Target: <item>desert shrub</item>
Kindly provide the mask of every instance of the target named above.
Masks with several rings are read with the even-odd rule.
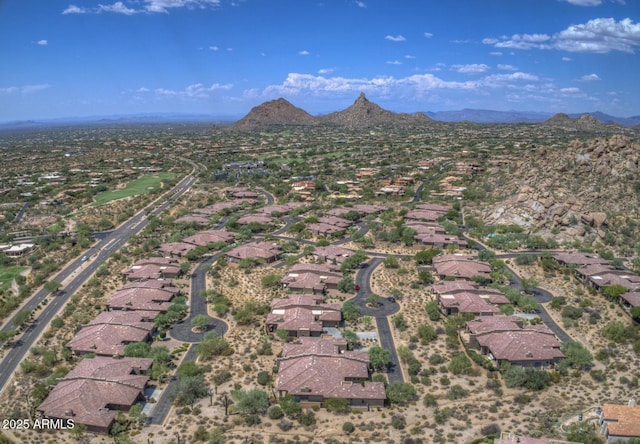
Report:
[[[284,413],[281,408],[277,405],[270,406],[267,412],[269,418],[274,420],[283,418],[284,414]]]
[[[347,433],[345,434],[350,434],[354,432],[355,430],[355,426],[350,422],[345,422],[342,427],[343,432]]]
[[[396,429],[401,430],[405,428],[406,426],[406,419],[401,415],[393,415],[391,419],[391,425]]]
[[[464,398],[468,396],[469,396],[469,391],[465,389],[461,386],[456,384],[456,385],[450,387],[447,393],[447,398],[451,400],[455,400]]]

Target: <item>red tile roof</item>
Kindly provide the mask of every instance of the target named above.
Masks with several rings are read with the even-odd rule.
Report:
[[[629,437],[640,437],[640,406],[636,405],[631,406],[627,405],[611,404],[604,404],[602,408],[602,419],[607,422],[607,429],[609,435]]]

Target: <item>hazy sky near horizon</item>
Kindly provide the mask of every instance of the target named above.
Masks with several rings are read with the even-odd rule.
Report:
[[[0,0],[0,121],[101,115],[173,112],[239,116],[265,101],[282,97],[313,114],[331,112],[349,106],[361,92],[386,109],[403,112],[452,110],[466,108],[574,113],[600,111],[619,116],[640,115],[640,0],[172,0]]]

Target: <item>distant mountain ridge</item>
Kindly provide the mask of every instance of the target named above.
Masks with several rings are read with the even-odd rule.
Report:
[[[501,111],[478,109],[465,109],[453,111],[427,112],[424,113],[434,120],[448,122],[453,122],[468,121],[478,123],[540,123],[552,118],[555,114],[545,112]],[[623,126],[634,126],[640,124],[640,116],[622,117],[613,116],[602,112],[596,111],[597,112],[564,114],[570,118],[576,119],[583,115],[588,114],[603,123],[616,123]]]
[[[206,122],[224,126],[228,125],[239,130],[249,130],[255,126],[284,125],[316,125],[323,124],[353,128],[384,125],[422,125],[432,122],[469,122],[485,124],[498,123],[510,124],[521,123],[542,123],[554,117],[554,113],[529,111],[503,111],[480,109],[466,109],[451,111],[404,113],[397,113],[383,109],[361,94],[353,104],[345,110],[318,116],[313,116],[306,111],[293,105],[284,99],[269,101],[255,107],[246,116],[199,114],[175,113],[155,113],[38,119],[6,122],[0,122],[0,130],[38,128],[57,126],[139,124]],[[605,124],[615,123],[627,127],[640,128],[640,115],[625,117],[619,117],[596,111],[597,112],[564,115],[571,119],[577,119],[586,114]]]

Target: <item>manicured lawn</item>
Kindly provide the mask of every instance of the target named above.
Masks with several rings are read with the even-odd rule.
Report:
[[[0,291],[4,291],[5,289],[9,288],[14,278],[23,271],[27,267],[17,266],[0,266]]]
[[[126,187],[121,189],[103,192],[96,195],[94,199],[94,205],[99,206],[114,200],[132,196],[139,195],[160,190],[162,179],[173,179],[176,175],[173,173],[157,173],[159,174],[148,175],[132,181],[127,184]]]

